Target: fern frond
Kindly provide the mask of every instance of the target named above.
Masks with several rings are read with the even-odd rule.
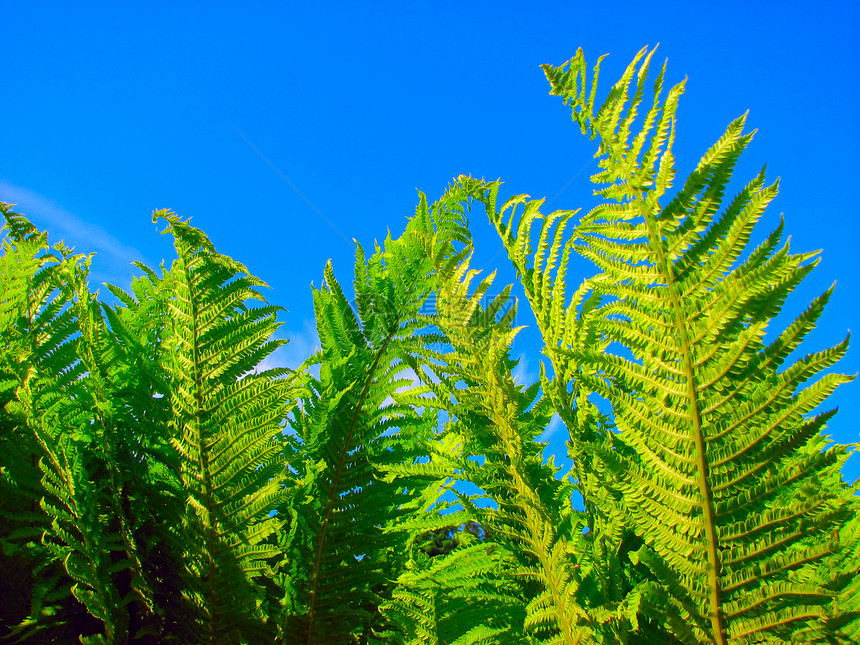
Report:
[[[582,314],[591,333],[599,334],[603,346],[617,342],[632,354],[622,357],[578,342],[561,346],[570,365],[590,366],[575,373],[582,385],[611,401],[620,441],[634,451],[635,458],[596,442],[587,449],[613,477],[611,488],[633,530],[657,553],[687,594],[663,600],[680,612],[677,618],[662,617],[677,637],[689,642],[747,642],[821,632],[831,595],[823,584],[795,578],[809,563],[823,560],[833,549],[829,535],[845,518],[847,499],[839,474],[841,448],[825,449],[821,431],[830,415],[807,417],[848,376],[828,375],[802,390],[801,385],[843,356],[846,344],[811,355],[778,372],[780,366],[813,325],[830,293],[821,297],[769,346],[764,344],[765,330],[792,290],[815,265],[814,256],[777,248],[781,228],[744,258],[755,225],[778,188],[765,185],[763,171],[720,211],[734,167],[753,135],[744,131],[744,116],[732,123],[665,207],[659,202],[672,186],[675,112],[683,84],[675,86],[661,103],[662,71],[654,87],[654,103],[631,141],[651,53],[642,50],[598,110],[594,111],[595,86],[587,93],[581,54],[569,64],[571,69],[544,67],[553,91],[574,106],[574,119],[599,142],[601,172],[593,177],[599,195],[619,203],[600,206],[587,215],[568,238],[578,253],[591,260],[601,271],[586,284],[601,304]],[[550,305],[531,293],[539,322]],[[565,318],[557,313],[542,328],[574,320],[569,310]],[[543,333],[553,341],[561,335]]]
[[[380,637],[390,642],[415,644],[424,643],[482,643],[495,642],[516,643],[525,640],[514,626],[522,620],[523,607],[517,596],[517,589],[507,569],[511,566],[511,557],[498,545],[479,542],[471,545],[457,547],[449,554],[431,557],[421,554],[399,578],[391,598],[381,606],[382,613],[387,617],[390,627],[380,633]]]
[[[312,289],[321,351],[314,361],[319,367],[319,377],[309,376],[309,389],[294,416],[296,443],[290,462],[297,472],[289,501],[278,510],[292,522],[284,547],[295,566],[281,584],[286,588],[284,637],[288,642],[337,643],[387,629],[378,609],[389,598],[406,560],[406,534],[390,529],[412,515],[447,472],[443,462],[439,477],[409,466],[426,456],[437,426],[443,388],[438,387],[426,358],[438,355],[434,347],[439,341],[428,301],[438,280],[433,259],[443,262],[460,253],[459,247],[467,238],[466,209],[470,200],[485,193],[484,183],[461,176],[439,201],[429,206],[422,194],[417,210],[400,239],[389,238],[369,258],[357,244],[354,287],[355,307],[340,286],[330,263],[325,266],[323,287]]]
[[[458,471],[499,505],[497,510],[467,507],[514,555],[518,563],[511,573],[522,581],[528,603],[523,628],[540,642],[562,642],[597,641],[626,629],[621,614],[609,608],[592,590],[594,569],[588,555],[589,548],[582,533],[583,517],[571,507],[572,485],[554,478],[557,468],[541,458],[542,445],[535,440],[549,422],[551,404],[549,398],[536,399],[538,389],[515,386],[510,372],[515,364],[507,354],[517,329],[511,329],[511,320],[476,317],[478,299],[488,290],[492,275],[480,282],[470,294],[468,289],[476,274],[468,268],[469,259],[465,257],[460,266],[444,269],[438,326],[446,333],[455,351],[448,361],[454,378],[463,381],[468,387],[453,390],[455,399],[451,412],[457,417],[453,427],[464,427],[465,453],[484,456],[485,460],[480,469]],[[607,614],[602,624],[594,618],[602,612]]]
[[[14,593],[30,601],[29,613],[10,634],[24,637],[42,630],[56,634],[61,626],[50,619],[58,602],[67,606],[72,593],[112,638],[122,640],[127,636],[128,614],[113,583],[117,567],[113,559],[119,543],[111,526],[104,526],[105,484],[99,480],[101,459],[86,445],[91,418],[86,408],[85,365],[79,358],[83,341],[79,338],[80,294],[86,292],[86,263],[81,256],[74,256],[61,244],[48,248],[47,237],[19,215],[2,208],[11,234],[3,243],[0,278],[4,298],[0,311],[3,326],[0,359],[0,380],[3,384],[2,443],[3,513],[9,522],[2,536],[4,550],[29,564],[34,578]],[[13,455],[22,458],[14,464],[6,460]]]
[[[264,579],[274,577],[279,551],[270,538],[284,522],[270,514],[284,498],[281,434],[293,397],[294,383],[275,372],[256,374],[253,368],[283,342],[270,340],[278,326],[275,319],[278,307],[248,305],[249,301],[264,300],[258,288],[266,285],[242,265],[218,253],[204,234],[170,212],[156,212],[153,218],[166,220],[178,257],[162,279],[151,272],[139,288],[153,288],[166,311],[164,334],[165,397],[169,410],[170,446],[175,454],[179,480],[188,505],[177,528],[184,566],[184,600],[196,610],[185,617],[186,629],[197,642],[229,642],[275,635],[276,623],[260,612]]]

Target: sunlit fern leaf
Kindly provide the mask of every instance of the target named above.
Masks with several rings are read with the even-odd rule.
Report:
[[[170,444],[177,457],[186,506],[177,531],[184,565],[183,596],[194,610],[184,619],[189,638],[202,643],[258,642],[262,638],[274,638],[275,622],[262,614],[263,578],[271,577],[279,554],[276,546],[267,540],[284,522],[270,515],[283,497],[283,466],[280,462],[282,424],[292,400],[292,384],[283,368],[258,373],[255,367],[285,341],[275,340],[277,306],[250,306],[250,302],[263,299],[258,287],[266,286],[239,263],[218,253],[205,235],[170,212],[157,211],[153,219],[166,221],[178,255],[169,272],[156,283],[158,296],[168,310],[162,359],[167,378],[165,396],[169,410]]]
[[[828,587],[834,590],[837,595],[831,609],[831,615],[825,626],[824,635],[829,635],[839,630],[847,642],[857,642],[860,638],[860,510],[857,497],[855,495],[851,501],[854,507],[854,516],[842,526],[838,536],[841,549],[834,557],[816,564],[815,570],[805,573],[828,581]]]
[[[94,455],[85,447],[74,446],[70,436],[52,436],[57,422],[52,413],[71,411],[61,408],[44,415],[50,426],[36,430],[45,452],[40,464],[44,474],[42,484],[49,495],[43,498],[41,507],[51,520],[51,527],[44,535],[43,542],[46,547],[63,566],[73,581],[71,592],[86,608],[88,612],[103,624],[105,642],[122,642],[128,638],[128,615],[123,605],[119,590],[114,584],[114,567],[123,568],[127,565],[122,560],[116,561],[111,557],[124,551],[122,536],[113,532],[107,521],[106,508],[98,479],[100,468],[95,463]],[[63,418],[74,423],[76,419]]]
[[[151,395],[137,401],[131,395],[140,379],[103,319],[96,299],[88,292],[86,266],[59,244],[56,250],[63,259],[49,284],[60,295],[44,307],[60,314],[48,317],[35,305],[29,314],[18,318],[9,332],[29,330],[24,336],[32,341],[53,344],[55,349],[19,347],[17,355],[30,363],[17,389],[14,409],[21,415],[40,448],[34,456],[42,473],[38,504],[48,525],[39,530],[42,546],[69,577],[69,590],[95,620],[75,620],[77,635],[86,642],[122,642],[136,634],[157,635],[163,631],[157,597],[164,594],[154,590],[165,574],[150,555],[159,547],[158,531],[153,531],[152,510],[165,500],[158,490],[158,478],[150,477],[141,458],[145,451],[146,417],[154,408]],[[49,627],[45,618],[51,614],[36,600],[58,595],[43,588],[46,566],[34,565],[33,616],[21,626]]]
[[[576,211],[557,211],[544,217],[539,209],[544,200],[530,201],[523,195],[510,198],[499,209],[497,196],[500,185],[495,182],[484,198],[487,211],[519,276],[528,304],[533,312],[544,344],[543,351],[553,369],[550,373],[541,363],[540,380],[543,393],[568,431],[568,456],[573,461],[570,477],[577,492],[581,494],[588,529],[589,551],[579,556],[589,558],[594,584],[588,593],[595,604],[627,602],[626,595],[631,593],[640,580],[632,580],[624,572],[626,555],[635,541],[624,521],[617,497],[608,492],[594,466],[593,451],[597,446],[612,450],[621,448],[610,431],[611,423],[588,399],[589,390],[580,375],[594,370],[589,364],[578,361],[572,351],[585,347],[598,351],[607,344],[596,334],[593,323],[593,313],[600,300],[589,296],[587,285],[578,289],[568,297],[566,282],[569,261],[576,237],[569,234]],[[540,221],[539,232],[535,239],[533,232]]]
[[[82,376],[76,364],[75,316],[72,307],[74,288],[67,283],[80,258],[67,258],[65,246],[48,246],[47,237],[7,204],[0,204],[5,220],[0,272],[0,388],[0,491],[3,501],[0,511],[4,520],[0,532],[6,583],[18,584],[7,596],[21,601],[5,603],[0,620],[0,636],[29,637],[37,633],[46,638],[74,638],[78,635],[67,623],[73,616],[83,623],[87,622],[86,614],[71,597],[71,581],[61,561],[56,559],[41,537],[51,530],[51,518],[42,510],[41,503],[45,498],[57,502],[43,487],[40,460],[45,454],[34,431],[44,410],[32,404],[33,398],[63,400],[57,393]],[[98,630],[98,622],[86,625]]]
[[[180,555],[184,547],[176,538],[175,527],[181,525],[183,498],[179,462],[171,449],[165,428],[169,419],[169,399],[161,395],[168,390],[167,379],[158,360],[165,328],[164,305],[148,277],[133,280],[131,295],[109,286],[122,304],[114,307],[98,303],[96,294],[89,294],[84,283],[78,286],[77,308],[80,333],[77,353],[87,374],[76,383],[82,387],[72,398],[88,411],[88,425],[77,433],[91,437],[89,445],[98,456],[101,466],[97,478],[103,485],[103,505],[109,520],[107,528],[115,534],[121,548],[113,557],[114,582],[128,613],[129,633],[134,637],[152,636],[166,642],[176,637],[173,626],[176,617],[188,615],[186,604],[174,585],[164,585],[166,579],[179,581]]]
[[[595,447],[634,530],[663,559],[666,574],[676,581],[662,592],[665,608],[676,610],[681,620],[663,617],[676,636],[688,642],[755,642],[821,632],[833,596],[820,579],[798,577],[808,562],[824,559],[838,547],[831,537],[849,514],[848,495],[839,473],[845,449],[827,447],[821,433],[830,414],[808,416],[846,377],[829,373],[803,390],[800,385],[837,361],[845,353],[846,343],[810,355],[778,370],[820,316],[826,294],[769,345],[763,340],[768,323],[780,310],[786,297],[815,264],[814,254],[791,254],[786,246],[778,249],[780,230],[744,257],[753,227],[777,191],[759,175],[719,212],[735,163],[753,135],[743,133],[744,119],[735,120],[665,207],[658,202],[673,187],[675,114],[683,83],[661,98],[662,70],[655,83],[653,103],[635,135],[636,113],[643,102],[651,52],[641,51],[595,113],[595,87],[586,90],[582,52],[565,67],[544,67],[553,91],[572,105],[574,118],[599,144],[601,172],[594,176],[598,194],[613,202],[600,205],[583,218],[572,235],[577,252],[595,263],[601,272],[586,284],[601,300],[595,324],[605,343],[616,342],[631,352],[633,359],[585,347],[571,349],[571,358],[598,370],[580,374],[586,385],[610,401],[621,440],[636,450],[636,459],[625,458],[617,451]]]
[[[631,630],[630,608],[624,603],[605,603],[600,594],[594,594],[593,572],[587,539],[582,534],[584,516],[571,508],[572,485],[556,478],[557,467],[542,458],[543,445],[536,440],[546,427],[552,411],[549,399],[537,397],[537,384],[526,389],[514,383],[509,348],[517,329],[511,327],[512,316],[503,316],[496,320],[486,317],[480,303],[489,290],[493,275],[470,288],[476,277],[467,257],[457,266],[444,268],[439,300],[441,306],[438,323],[455,350],[448,362],[451,380],[464,382],[465,388],[451,388],[455,398],[451,410],[466,442],[463,453],[484,456],[483,466],[458,470],[460,477],[477,485],[499,508],[476,508],[467,497],[459,496],[468,509],[503,544],[518,562],[511,572],[521,582],[526,611],[522,627],[536,642],[561,643],[612,641]]]
[[[283,546],[292,565],[281,581],[285,589],[284,641],[292,643],[340,643],[363,638],[382,626],[378,607],[388,598],[405,561],[405,536],[387,530],[412,513],[410,504],[422,495],[422,483],[407,476],[379,477],[388,468],[415,461],[425,454],[427,441],[435,433],[439,405],[428,374],[422,372],[423,357],[432,355],[440,335],[427,327],[433,324],[427,299],[433,292],[436,278],[433,257],[448,257],[467,235],[464,210],[471,198],[482,193],[481,182],[461,177],[437,203],[428,206],[423,194],[416,213],[399,239],[387,238],[369,258],[357,244],[353,305],[336,278],[331,263],[325,266],[323,287],[312,290],[321,352],[306,366],[319,368],[318,376],[309,376],[309,392],[294,415],[295,442],[288,460],[295,473],[289,500],[278,511],[291,522]]]
[[[503,546],[489,536],[484,527],[480,527],[480,538],[464,530],[452,529],[452,525],[467,526],[475,516],[471,511],[453,511],[454,504],[441,497],[452,490],[456,479],[469,479],[476,475],[476,464],[462,458],[463,439],[449,424],[429,445],[430,459],[411,464],[396,464],[380,469],[388,480],[410,477],[428,480],[420,496],[405,507],[413,508],[414,514],[386,530],[408,535],[408,560],[389,599],[379,609],[387,620],[376,634],[385,643],[515,643],[526,642],[522,629],[526,605],[520,597],[520,589],[512,574],[513,559]],[[441,531],[453,531],[453,550],[435,555],[424,542],[425,536]]]

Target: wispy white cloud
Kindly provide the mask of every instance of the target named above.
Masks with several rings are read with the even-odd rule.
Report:
[[[49,241],[53,243],[61,239],[69,246],[82,253],[97,252],[95,267],[101,267],[93,271],[95,277],[105,277],[107,281],[115,280],[119,271],[123,277],[132,271],[130,266],[133,261],[147,261],[139,250],[122,242],[100,226],[88,222],[67,210],[49,198],[27,188],[13,184],[5,180],[0,180],[0,201],[16,204],[15,210],[24,214],[41,228],[49,230]]]
[[[287,337],[290,342],[286,345],[279,348],[260,363],[257,368],[258,371],[280,367],[285,367],[291,369],[296,369],[319,348],[320,342],[317,334],[314,319],[304,319],[301,331],[286,331],[278,334]]]
[[[573,464],[567,453],[566,445],[566,441],[568,437],[565,426],[558,414],[554,414],[543,433],[538,437],[538,441],[547,444],[544,449],[542,455],[544,460],[551,461],[559,469],[556,473],[556,478],[561,479],[569,475]]]
[[[556,434],[565,429],[564,423],[556,412],[552,417],[549,424],[541,435],[539,436],[538,441],[543,442],[548,442]]]
[[[512,376],[515,384],[529,386],[534,383],[537,378],[537,374],[533,371],[529,369],[529,360],[527,354],[520,354],[518,360],[518,365],[513,371]]]
[[[403,384],[394,391],[397,393],[402,393],[414,388],[421,384],[422,380],[426,380],[426,375],[421,377],[410,367],[404,367],[396,376],[397,379],[409,381],[407,383]],[[393,405],[395,402],[392,396],[388,396],[380,405],[380,407],[387,407]]]

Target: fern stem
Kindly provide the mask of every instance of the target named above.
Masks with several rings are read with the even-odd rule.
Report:
[[[205,614],[207,624],[208,640],[212,645],[216,645],[218,637],[216,626],[216,613],[212,610],[217,608],[216,574],[217,568],[214,556],[215,552],[215,530],[213,525],[214,509],[211,475],[209,467],[208,452],[205,448],[206,440],[202,412],[204,408],[204,394],[202,390],[203,368],[201,364],[199,340],[197,296],[194,292],[194,277],[193,273],[187,281],[191,326],[191,352],[192,356],[195,408],[193,418],[193,431],[196,436],[199,475],[202,479],[203,487],[203,501],[206,514],[204,527],[206,539],[207,579],[207,610]]]
[[[581,630],[577,633],[573,629],[576,625],[575,617],[571,616],[568,610],[568,603],[573,601],[564,592],[562,588],[565,567],[553,562],[553,558],[547,551],[546,546],[537,541],[531,541],[532,551],[537,555],[544,574],[546,585],[551,593],[554,604],[557,609],[557,623],[565,645],[578,645],[583,634]],[[511,470],[518,493],[524,497],[528,508],[532,512],[527,512],[529,535],[534,536],[543,536],[547,530],[555,534],[553,525],[546,516],[538,499],[533,490],[528,487],[518,467],[512,466]],[[565,539],[556,535],[556,539]]]
[[[696,450],[695,462],[698,470],[698,488],[701,499],[700,507],[702,512],[708,562],[708,590],[709,606],[708,618],[711,624],[712,634],[717,645],[727,645],[727,640],[721,606],[720,564],[712,495],[709,482],[709,471],[695,371],[695,362],[683,316],[677,314],[684,311],[670,260],[667,256],[662,235],[652,214],[645,210],[644,217],[648,231],[649,245],[657,255],[657,270],[662,273],[672,305],[673,321],[681,346],[681,369],[686,379],[687,407],[693,427]],[[641,192],[636,196],[641,203],[645,204]]]

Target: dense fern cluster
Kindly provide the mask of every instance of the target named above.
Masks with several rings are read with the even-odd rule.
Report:
[[[856,489],[840,479],[847,447],[829,446],[822,431],[833,413],[815,410],[848,376],[823,372],[845,354],[847,343],[788,362],[824,309],[829,291],[767,343],[764,332],[790,293],[817,263],[816,255],[790,253],[779,228],[750,250],[753,227],[777,192],[761,173],[730,200],[725,196],[734,166],[752,137],[739,118],[676,190],[672,149],[681,83],[663,95],[664,67],[648,90],[651,52],[641,51],[600,106],[581,51],[567,65],[544,68],[554,95],[562,96],[585,135],[597,140],[600,172],[592,178],[602,203],[583,216],[570,210],[541,214],[542,201],[519,196],[498,204],[499,183],[459,177],[433,205],[423,198],[401,237],[356,254],[352,300],[328,265],[312,294],[321,348],[297,370],[258,368],[284,341],[276,339],[278,307],[265,303],[262,282],[173,212],[155,212],[175,241],[176,260],[156,271],[143,265],[128,291],[110,285],[110,305],[87,286],[90,257],[76,254],[3,204],[5,238],[0,266],[0,568],[0,636],[10,642],[403,644],[852,642],[860,637],[860,517]],[[513,379],[516,304],[509,285],[490,298],[495,277],[473,270],[468,214],[475,202],[482,204],[508,253],[544,342],[540,380],[522,386]],[[556,414],[567,429],[571,471],[561,472],[538,439]],[[597,273],[570,289],[566,272],[573,252],[593,262]],[[460,481],[482,492],[465,495]]]

